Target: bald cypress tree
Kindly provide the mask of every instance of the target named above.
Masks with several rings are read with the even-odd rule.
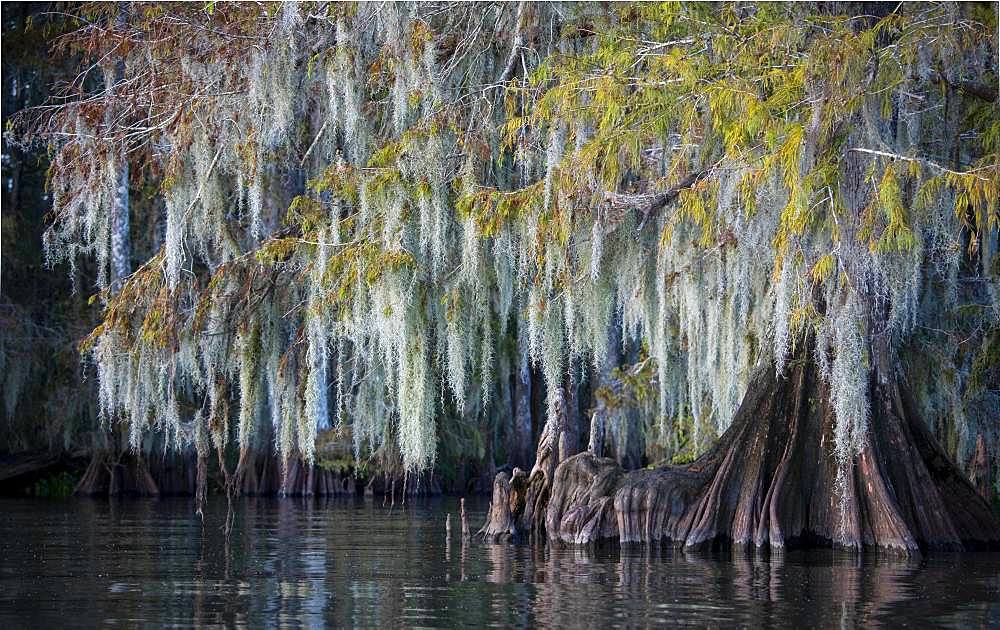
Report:
[[[383,5],[292,4],[270,7],[218,4],[145,6],[121,23],[107,6],[81,8],[87,22],[63,44],[91,64],[121,58],[125,77],[113,94],[95,92],[83,77],[62,100],[25,123],[28,133],[52,144],[55,217],[47,242],[53,260],[91,254],[106,269],[119,155],[162,196],[163,242],[115,294],[102,276],[105,320],[81,346],[97,368],[104,410],[126,416],[134,445],[149,431],[163,431],[177,447],[222,455],[234,441],[240,456],[230,483],[237,485],[261,428],[269,426],[280,458],[313,460],[317,432],[330,428],[351,434],[356,453],[381,453],[413,472],[435,467],[439,445],[461,442],[488,453],[480,426],[503,427],[524,436],[525,355],[544,377],[546,413],[531,472],[498,477],[487,535],[530,531],[569,541],[669,539],[694,546],[741,543],[779,547],[798,540],[915,549],[988,543],[998,536],[993,515],[931,435],[941,411],[956,399],[970,412],[941,420],[961,433],[985,422],[996,384],[966,386],[987,372],[997,327],[998,150],[995,6],[920,4],[872,15],[863,5]],[[643,412],[647,444],[688,465],[627,473],[598,453],[582,453],[581,424],[621,436],[635,408]],[[591,416],[579,423],[579,384],[588,371],[600,375]],[[627,366],[612,343],[639,349]],[[929,352],[938,365],[920,370]]]

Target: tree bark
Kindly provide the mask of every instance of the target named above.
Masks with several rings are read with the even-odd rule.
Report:
[[[605,414],[599,409],[595,408],[591,413],[591,419],[587,451],[598,457],[602,457],[604,453],[605,445],[606,419]]]
[[[130,214],[129,193],[129,163],[123,147],[116,160],[119,170],[111,216],[110,237],[111,260],[110,279],[113,292],[117,293],[120,289],[122,281],[131,274]],[[112,84],[104,87],[111,94],[117,92],[118,83],[122,81],[125,69],[123,62],[119,61],[116,66]],[[120,4],[117,20],[118,27],[124,27],[127,22],[128,8]],[[107,114],[107,120],[111,117],[110,109]]]
[[[605,404],[600,396],[592,396],[593,407],[590,411],[590,426],[588,444],[588,451],[599,457],[603,457],[607,444],[608,418],[609,414]],[[621,364],[621,326],[615,317],[609,326],[608,335],[608,348],[606,360],[596,376],[596,389],[614,387],[613,370]],[[620,458],[615,457],[619,464],[623,464]],[[616,455],[618,449],[614,449]]]
[[[558,461],[562,461],[580,451],[581,435],[584,429],[581,427],[579,367],[578,361],[570,359],[570,374],[561,390],[562,397],[561,406],[564,418],[559,441],[560,456]],[[586,423],[589,425],[589,418]]]
[[[122,281],[131,274],[131,258],[129,200],[129,165],[123,156],[121,163],[118,183],[112,211],[111,240],[111,283],[116,293],[120,289]]]
[[[990,488],[991,476],[990,461],[987,452],[984,436],[980,433],[977,438],[974,454],[969,465],[969,477],[978,494],[989,504],[991,496]]]
[[[640,410],[634,407],[625,411],[625,425],[622,429],[623,434],[621,439],[611,444],[613,456],[620,465],[626,470],[633,470],[642,467],[645,450],[645,440],[642,429],[642,416]],[[638,343],[631,342],[626,352],[624,362],[630,365],[635,365],[641,362]]]

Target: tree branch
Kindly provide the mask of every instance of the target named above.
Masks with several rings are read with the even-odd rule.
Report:
[[[677,185],[661,193],[632,195],[609,192],[605,192],[604,197],[609,204],[616,207],[625,207],[634,208],[642,217],[637,230],[641,231],[652,214],[674,201],[679,195],[681,191],[690,188],[704,175],[705,171],[699,171],[689,175]]]
[[[853,147],[848,151],[856,152],[910,162],[914,162],[941,172],[953,175],[962,176],[966,176],[973,175],[982,179],[987,179],[986,177],[976,174],[981,171],[998,168],[996,165],[989,165],[971,169],[966,171],[957,171],[947,168],[929,160],[922,158],[912,157],[890,152],[858,147]]]

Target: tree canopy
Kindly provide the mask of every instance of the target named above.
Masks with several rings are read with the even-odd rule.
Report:
[[[263,423],[271,423],[280,454],[312,457],[318,429],[349,429],[357,452],[390,449],[409,471],[433,467],[438,445],[482,413],[509,422],[503,397],[523,347],[544,374],[550,415],[557,412],[562,384],[608,364],[609,344],[638,343],[643,359],[613,403],[646,405],[649,434],[671,454],[698,450],[731,422],[755,366],[766,365],[782,374],[793,349],[809,338],[835,408],[837,459],[850,461],[867,429],[869,377],[901,371],[912,381],[925,417],[946,424],[964,440],[983,431],[1000,440],[988,414],[998,408],[1000,143],[996,4],[902,3],[897,5],[748,3],[522,4],[287,3],[87,4],[73,11],[80,27],[59,40],[57,52],[77,58],[80,72],[55,101],[20,120],[21,135],[49,143],[54,211],[45,246],[50,262],[96,259],[105,318],[80,346],[97,367],[102,411],[129,424],[134,445],[149,431],[163,431],[176,446],[250,448]],[[115,273],[113,242],[125,173],[128,197],[146,199],[154,247],[133,253],[134,272]]]

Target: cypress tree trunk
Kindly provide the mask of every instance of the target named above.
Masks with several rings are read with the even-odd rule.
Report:
[[[126,494],[144,496],[159,495],[158,487],[140,452],[126,453],[124,430],[121,426],[97,427],[94,434],[94,448],[90,464],[74,490],[74,494],[87,496]],[[113,206],[110,242],[111,248],[111,268],[110,287],[115,294],[119,291],[124,280],[131,272],[131,248],[129,234],[129,169],[124,157]]]
[[[539,538],[544,535],[545,513],[557,467],[576,453],[579,438],[575,427],[571,425],[566,409],[565,387],[557,386],[551,394],[556,397],[556,413],[548,417],[539,440],[534,467],[528,475],[516,467],[512,475],[502,472],[497,474],[494,480],[492,501],[486,523],[477,533],[487,539],[497,540],[524,535]]]
[[[514,376],[514,421],[512,446],[511,450],[513,463],[518,466],[527,466],[530,461],[530,446],[532,442],[532,411],[531,407],[532,389],[532,379],[529,350],[525,332],[518,330],[517,353],[518,364]]]
[[[127,452],[122,428],[113,426],[108,428],[100,427],[95,430],[92,459],[85,473],[74,490],[74,494],[87,496],[124,494],[144,496],[154,496],[159,494],[159,490],[147,464],[139,452]],[[130,211],[129,196],[129,166],[124,150],[118,157],[119,171],[111,214],[110,239],[110,286],[112,293],[117,294],[120,290],[123,282],[131,273]],[[104,87],[110,92],[115,91],[124,74],[124,65],[119,61],[114,74],[114,83]],[[117,21],[119,28],[127,23],[127,8],[121,6]]]
[[[642,467],[645,448],[645,440],[642,429],[642,418],[640,410],[635,408],[631,408],[625,411],[625,425],[622,429],[622,439],[613,441],[609,445],[614,458],[625,470],[632,470]],[[629,344],[625,357],[625,363],[632,365],[639,363],[640,357],[637,344],[633,342]]]
[[[111,278],[113,290],[117,293],[123,280],[131,274],[131,253],[129,203],[129,167],[127,161],[123,158],[112,214],[111,239]]]
[[[145,460],[139,452],[132,452],[114,439],[116,431],[112,430],[105,435],[103,440],[95,434],[95,445],[88,468],[74,489],[74,494],[78,496],[158,496],[160,492]]]
[[[923,549],[963,550],[995,546],[1000,540],[997,520],[984,500],[933,439],[898,380],[872,377],[870,384],[871,420],[863,451],[841,472],[834,451],[834,415],[828,388],[820,378],[809,349],[803,349],[785,379],[776,377],[772,368],[759,371],[731,425],[714,448],[690,465],[625,472],[613,461],[585,452],[563,463],[556,472],[544,524],[550,539],[579,544],[616,538],[623,542],[671,542],[698,549],[753,545],[774,550],[792,546],[833,545],[857,550],[872,546],[911,554]]]
[[[979,434],[977,438],[974,453],[970,462],[968,471],[970,480],[976,490],[985,501],[989,502],[991,493],[990,483],[992,478],[989,459],[983,434]]]
[[[554,469],[541,455],[526,490],[525,508],[518,514],[515,482],[497,477],[491,514],[482,534],[495,538],[520,531],[544,532],[550,539],[579,544],[614,538],[622,542],[669,542],[700,550],[747,546],[776,550],[791,546],[835,546],[858,550],[871,546],[910,554],[925,549],[965,550],[991,547],[1000,543],[997,519],[969,481],[947,457],[917,415],[915,406],[897,380],[872,377],[870,384],[871,419],[865,446],[843,471],[834,453],[834,416],[829,389],[820,378],[809,348],[802,348],[785,377],[778,377],[770,367],[758,371],[732,424],[715,447],[690,465],[626,472],[613,460],[585,452],[563,461]],[[552,469],[551,486],[534,492],[533,484]],[[501,530],[513,522],[514,530]],[[506,502],[508,515],[499,508]]]
[[[587,451],[598,457],[603,456],[605,447],[606,417],[604,413],[598,409],[594,409],[591,413],[589,436]]]
[[[621,465],[628,466],[623,462],[622,453],[618,453],[618,445],[614,439],[608,441],[608,420],[609,412],[602,397],[597,395],[591,395],[592,407],[590,411],[590,425],[588,443],[588,451],[599,457],[604,456],[606,448],[612,457]],[[595,376],[597,389],[606,388],[614,388],[616,384],[612,374],[613,370],[621,365],[621,323],[614,318],[608,328],[608,353],[603,365]],[[619,427],[619,431],[628,431],[628,427]],[[623,441],[627,444],[627,436]]]

